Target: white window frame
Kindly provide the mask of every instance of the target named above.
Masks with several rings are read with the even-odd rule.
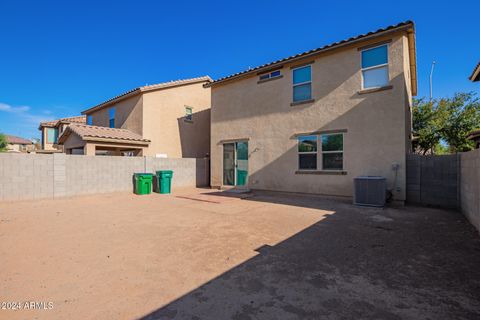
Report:
[[[383,87],[384,86],[376,87],[371,87],[365,88],[364,83],[365,79],[364,78],[364,71],[370,71],[368,70],[378,69],[387,66],[387,82],[386,87],[390,82],[389,61],[389,45],[388,43],[386,44],[382,44],[372,47],[367,48],[360,51],[360,55],[361,77],[361,86],[362,90],[374,89]],[[364,51],[368,51],[377,48],[382,47],[385,46],[387,51],[387,63],[382,64],[369,67],[365,68],[362,67],[363,63],[363,53]]]
[[[260,74],[259,77],[259,81],[261,81],[271,79],[277,78],[282,76],[281,69],[277,69],[267,73]],[[279,72],[279,74],[275,76],[274,76],[271,74],[276,72]]]
[[[307,101],[312,99],[313,92],[312,83],[312,64],[307,64],[309,65],[305,65],[297,67],[292,69],[292,100],[294,103],[297,102]],[[310,84],[310,94],[311,94],[309,99],[299,100],[295,101],[294,98],[294,88],[297,86],[304,85],[306,84]],[[301,83],[296,83],[298,84],[293,83],[294,79],[294,71],[300,69],[305,68],[308,67],[310,68],[310,81],[303,82]],[[318,150],[318,144],[317,146],[317,152]]]
[[[301,135],[297,136],[297,167],[299,171],[314,171],[318,170],[318,166],[319,148],[319,135],[311,135],[307,134],[305,135]],[[317,150],[315,151],[304,152],[300,152],[298,149],[300,141],[299,138],[305,136],[315,136],[316,138]],[[300,168],[300,155],[302,155],[303,154],[315,154],[317,155],[316,164],[316,169],[306,169]]]
[[[344,171],[344,166],[345,168],[344,161],[344,140],[345,136],[343,132],[339,132],[335,133],[330,133],[320,134],[319,137],[320,144],[320,148],[319,149],[317,144],[317,150],[320,150],[321,157],[320,162],[321,160],[321,166],[320,166],[322,171]],[[323,148],[323,136],[329,136],[331,135],[342,135],[342,150],[340,151],[324,151]],[[325,169],[324,166],[323,160],[323,156],[324,152],[325,154],[338,153],[342,153],[342,168],[340,169]]]

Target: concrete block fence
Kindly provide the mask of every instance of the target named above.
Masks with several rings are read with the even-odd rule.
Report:
[[[431,156],[407,155],[407,202],[451,208],[460,209],[470,222],[480,231],[480,149],[472,151],[453,155],[441,156]]]
[[[0,200],[21,200],[51,198],[56,198],[79,195],[133,190],[133,174],[139,172],[148,172],[153,173],[158,170],[174,170],[173,187],[204,186],[209,186],[209,159],[184,158],[180,159],[164,158],[138,157],[92,156],[56,154],[51,155],[39,154],[20,154],[0,153]]]
[[[462,211],[472,224],[480,231],[480,149],[479,149],[461,154],[460,177],[460,191],[461,207]]]

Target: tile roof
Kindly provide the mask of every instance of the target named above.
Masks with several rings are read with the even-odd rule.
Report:
[[[469,80],[474,81],[480,81],[480,62],[479,62],[474,69],[470,77],[469,76]]]
[[[61,143],[65,141],[67,136],[71,133],[74,133],[81,137],[84,140],[93,140],[96,138],[114,140],[123,140],[127,142],[133,142],[131,141],[147,143],[151,140],[145,139],[140,135],[125,129],[114,128],[95,126],[90,126],[90,125],[71,123],[65,130],[59,138],[59,142]]]
[[[390,31],[397,30],[395,29],[413,28],[414,26],[413,21],[408,20],[403,22],[373,31],[336,42],[314,49],[307,51],[265,64],[252,68],[224,77],[218,79],[204,86],[210,86],[235,78],[239,77],[266,69],[284,63],[301,59],[325,51],[329,50],[349,44],[355,42]]]
[[[33,142],[31,140],[25,139],[21,137],[9,135],[5,135],[6,139],[9,144],[33,144]]]
[[[59,122],[66,123],[81,123],[85,124],[86,122],[86,118],[85,114],[80,116],[68,117],[54,120],[50,121],[45,121],[40,123],[40,125],[39,129],[41,129],[41,127],[52,127],[56,126]]]
[[[168,88],[187,84],[191,84],[199,82],[209,82],[213,81],[208,75],[200,77],[170,81],[162,83],[152,85],[148,85],[134,88],[114,97],[111,98],[99,104],[81,112],[83,114],[100,108],[114,101],[121,100],[139,93]]]
[[[467,139],[471,139],[472,140],[478,137],[480,137],[480,129],[476,130],[475,130],[470,133],[467,137]]]

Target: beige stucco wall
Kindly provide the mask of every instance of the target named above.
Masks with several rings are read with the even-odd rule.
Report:
[[[64,142],[63,144],[65,152],[68,153],[70,149],[79,148],[83,148],[85,144],[85,142],[76,134],[73,133],[68,136],[68,137]]]
[[[143,108],[142,95],[136,95],[93,112],[87,114],[87,118],[90,114],[92,117],[92,125],[97,126],[109,127],[109,109],[113,107],[115,108],[115,127],[120,128],[127,129],[138,134],[142,135],[143,113]]]
[[[8,144],[7,147],[7,151],[14,152],[25,152],[30,151],[33,149],[32,145],[11,144],[10,144]]]
[[[143,106],[144,110],[143,125],[143,137],[151,140],[150,146],[146,152],[150,156],[154,156],[157,154],[165,154],[170,158],[200,158],[205,156],[209,152],[210,146],[210,111],[211,99],[210,88],[203,88],[203,82],[160,90],[147,92],[143,96]],[[190,106],[193,110],[192,122],[185,122],[185,106]]]
[[[312,66],[312,91],[313,103],[292,106],[292,64],[285,64],[281,70],[283,78],[258,84],[258,75],[212,87],[211,182],[214,187],[222,185],[223,140],[249,138],[249,188],[350,196],[353,192],[353,178],[360,175],[379,175],[387,177],[388,187],[392,187],[394,174],[392,163],[400,164],[396,185],[400,188],[394,195],[397,200],[405,200],[405,170],[407,146],[407,125],[406,107],[411,99],[406,89],[404,49],[405,43],[403,33],[394,37],[380,38],[351,47],[337,50],[317,56]],[[348,130],[344,135],[344,168],[348,175],[296,174],[298,167],[297,140],[295,134],[327,130]],[[393,39],[389,46],[389,73],[392,89],[360,95],[362,78],[361,73],[361,56],[358,47],[388,39]],[[302,62],[310,62],[311,58]]]
[[[210,151],[210,107],[211,103],[210,88],[203,88],[204,82],[195,83],[145,92],[87,114],[92,116],[92,125],[109,127],[109,108],[116,107],[115,120],[115,127],[126,129],[139,134],[144,138],[151,140],[150,146],[143,151],[144,155],[155,156],[159,154],[166,155],[170,158],[203,157]],[[185,121],[185,105],[193,108],[193,122]]]
[[[42,136],[42,149],[47,150],[57,150],[53,143],[48,143],[47,136],[47,132],[49,128],[47,127],[43,127],[42,130],[41,134]]]

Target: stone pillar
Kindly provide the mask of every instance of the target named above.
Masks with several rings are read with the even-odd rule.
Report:
[[[89,143],[85,143],[84,148],[84,155],[93,156],[95,156],[95,144]]]

